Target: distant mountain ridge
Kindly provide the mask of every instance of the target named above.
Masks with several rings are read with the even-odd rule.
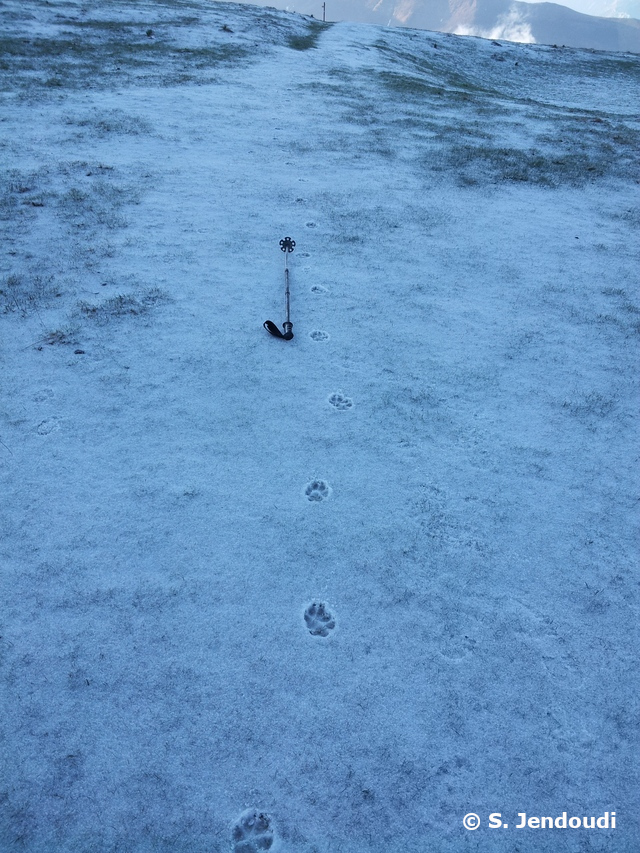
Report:
[[[521,42],[551,44],[591,49],[640,53],[640,21],[632,18],[609,18],[586,15],[554,3],[529,3],[518,0],[332,0],[326,3],[326,20],[344,20],[390,26],[399,26]],[[304,14],[322,17],[322,3],[318,0],[299,0],[294,4],[280,4],[280,8],[286,8]]]

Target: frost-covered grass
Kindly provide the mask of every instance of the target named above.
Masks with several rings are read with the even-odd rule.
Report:
[[[118,87],[124,85],[172,85],[190,82],[207,83],[216,79],[216,71],[229,65],[233,66],[261,54],[267,43],[282,40],[298,49],[312,48],[321,30],[330,27],[314,21],[293,27],[284,25],[275,10],[255,11],[248,7],[238,9],[224,3],[210,5],[166,2],[135,4],[114,0],[104,7],[91,8],[78,4],[55,6],[27,4],[21,9],[7,8],[2,16],[8,27],[0,38],[0,71],[4,80],[4,91],[18,92],[25,99],[40,99],[58,90]],[[235,30],[228,25],[227,16],[234,18]],[[269,29],[269,39],[261,38],[265,29]]]
[[[0,55],[0,226],[4,251],[0,263],[0,702],[0,851],[253,853],[260,849],[295,853],[637,853],[638,825],[637,353],[640,342],[637,57],[319,22],[267,9],[211,2],[4,2],[0,7],[4,49]],[[522,811],[530,815],[598,816],[617,811],[616,830],[514,830]],[[261,323],[284,320],[282,236],[297,240],[289,261],[294,339],[286,343],[268,336]],[[461,819],[472,810],[483,819],[477,832],[465,831]],[[489,813],[501,812],[511,829],[489,830]]]
[[[310,21],[307,26],[307,30],[303,35],[293,34],[289,37],[287,44],[292,48],[303,51],[314,48],[317,48],[321,34],[329,29],[332,24],[316,21]]]

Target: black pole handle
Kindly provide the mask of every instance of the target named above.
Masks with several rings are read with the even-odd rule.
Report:
[[[292,330],[292,322],[284,322],[284,333],[281,332],[276,324],[269,320],[268,320],[263,323],[264,328],[275,337],[286,340],[291,340],[294,336]]]

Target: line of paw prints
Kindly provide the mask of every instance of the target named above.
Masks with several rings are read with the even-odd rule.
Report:
[[[233,827],[232,833],[233,847],[233,853],[258,853],[269,850],[273,846],[274,836],[274,831],[271,817],[264,812],[260,812],[254,809],[248,809],[238,818]]]
[[[233,827],[233,853],[257,853],[271,848],[274,840],[274,832],[271,819],[266,813],[250,809],[243,813]],[[327,637],[335,627],[335,619],[323,602],[312,602],[304,612],[305,623],[311,636]],[[305,485],[304,494],[310,502],[319,502],[327,499],[331,493],[331,488],[325,480],[316,479]],[[329,397],[329,403],[339,409],[352,408],[353,402],[339,391]],[[310,339],[317,342],[329,341],[330,336],[326,331],[314,330],[309,335]],[[325,294],[330,291],[320,285],[313,285],[310,291],[315,294]],[[317,223],[307,222],[307,227],[314,228]],[[303,257],[309,257],[309,253],[303,253]]]
[[[331,493],[331,488],[326,481],[319,479],[315,479],[307,484],[304,490],[304,494],[309,501],[314,502],[318,502],[328,499]]]
[[[325,500],[330,496],[331,492],[330,486],[323,480],[315,480],[307,484],[304,490],[305,497],[311,502],[319,502]],[[353,401],[348,397],[344,395],[342,391],[337,391],[329,396],[328,401],[335,408],[339,410],[347,410],[353,407]],[[330,335],[326,332],[322,330],[312,330],[309,334],[310,339],[317,342],[323,342],[330,339]],[[311,288],[311,292],[318,294],[323,294],[329,291],[320,285],[315,285]]]
[[[313,636],[327,637],[331,631],[335,628],[336,622],[332,614],[324,603],[313,601],[306,609],[304,615],[305,622],[310,634]]]
[[[256,809],[247,809],[238,817],[233,826],[232,831],[233,853],[260,853],[271,849],[275,839],[275,832],[272,819],[267,813]],[[304,620],[307,628],[312,636],[327,637],[336,625],[335,619],[325,603],[313,601],[306,609],[304,613]]]

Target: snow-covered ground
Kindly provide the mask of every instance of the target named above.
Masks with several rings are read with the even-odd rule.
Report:
[[[274,10],[220,3],[2,0],[1,122],[3,256],[0,274],[0,495],[1,851],[86,852],[481,853],[636,853],[640,846],[638,735],[637,413],[639,164],[638,57],[521,45],[348,24],[326,26]],[[289,262],[294,340],[277,341],[261,327],[266,318],[283,324],[284,236],[297,241]],[[608,819],[609,828],[516,829],[520,814]],[[462,826],[471,811],[482,819],[477,831]],[[489,828],[491,812],[510,827]]]

